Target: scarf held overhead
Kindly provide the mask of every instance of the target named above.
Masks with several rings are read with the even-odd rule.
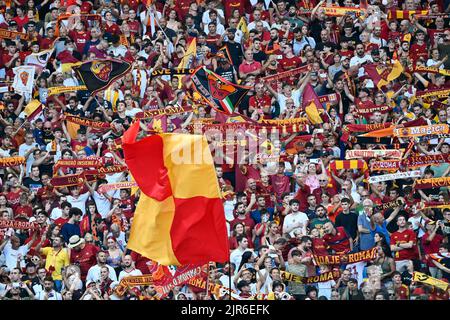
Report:
[[[368,180],[369,183],[376,183],[384,181],[388,181],[400,179],[405,179],[418,177],[422,176],[420,170],[413,170],[415,171],[401,172],[377,176],[371,176]]]
[[[27,160],[23,157],[19,156],[18,157],[14,157],[0,158],[0,168],[11,167],[21,165],[25,163],[26,161]]]
[[[347,150],[346,153],[345,158],[347,159],[364,158],[372,158],[383,157],[401,159],[404,150],[402,149],[398,150],[394,149],[386,149],[384,150]]]
[[[359,262],[372,260],[376,258],[377,254],[377,247],[372,249],[349,254],[339,255],[313,255],[313,262],[317,265],[334,265],[349,264]]]

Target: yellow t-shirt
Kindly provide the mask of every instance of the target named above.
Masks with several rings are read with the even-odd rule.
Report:
[[[62,280],[61,269],[64,267],[69,265],[69,256],[67,250],[64,248],[59,249],[56,251],[51,247],[41,248],[41,253],[46,256],[46,261],[45,268],[48,272],[51,266],[55,267],[53,273],[52,271],[52,276],[54,280]]]

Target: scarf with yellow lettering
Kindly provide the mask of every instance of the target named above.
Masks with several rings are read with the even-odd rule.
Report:
[[[384,123],[380,124],[348,124],[343,126],[342,131],[341,141],[346,142],[347,142],[350,135],[350,133],[357,132],[367,132],[376,131],[376,130],[388,128],[392,126],[392,123]]]
[[[20,165],[25,164],[26,161],[24,157],[18,156],[19,157],[14,157],[0,158],[0,168],[11,167]]]
[[[194,110],[190,107],[177,106],[169,107],[162,109],[150,110],[136,113],[135,118],[136,119],[147,119],[157,117],[155,116],[172,115],[179,114],[187,112],[191,112]]]
[[[136,187],[138,186],[136,182],[131,182],[128,181],[124,182],[114,183],[102,185],[98,188],[98,192],[103,193],[105,193],[114,190],[127,189],[131,188]]]
[[[450,208],[450,202],[442,202],[434,201],[424,202],[424,208],[433,208],[442,209],[446,209]]]
[[[55,172],[60,168],[68,168],[66,167],[73,168],[99,168],[103,165],[101,161],[97,159],[79,159],[75,160],[59,160],[55,163],[54,168],[54,172]]]
[[[83,85],[79,86],[70,86],[52,87],[48,88],[48,96],[57,95],[68,92],[74,92],[82,90],[87,90],[87,87]]]
[[[449,131],[449,126],[446,124],[433,124],[429,125],[423,126],[418,126],[399,128],[395,128],[393,131],[393,135],[397,137],[415,137],[434,134],[447,134]]]
[[[298,276],[288,272],[284,271],[280,271],[281,278],[285,281],[290,281],[305,284],[310,284],[315,283],[326,282],[331,280],[335,280],[339,279],[340,275],[341,275],[339,270],[336,270],[327,272],[324,273],[319,275],[307,277]]]
[[[438,178],[434,178],[416,179],[413,185],[414,189],[426,189],[435,188],[446,187],[450,186],[450,177],[442,177]]]
[[[335,265],[348,264],[365,261],[369,261],[375,259],[377,255],[377,247],[371,249],[354,253],[345,254],[341,255],[313,255],[313,263],[316,265]]]
[[[450,284],[446,282],[432,277],[426,274],[419,272],[415,271],[413,277],[413,281],[422,282],[445,291],[446,291],[449,285]]]
[[[421,73],[425,73],[440,74],[446,76],[450,76],[450,70],[442,69],[434,67],[418,66],[416,66],[413,71],[416,72]]]
[[[111,128],[111,124],[107,122],[95,121],[89,119],[81,118],[76,116],[72,116],[67,114],[65,114],[65,120],[76,124],[94,128],[101,129],[107,129]]]
[[[0,220],[0,229],[5,228],[9,228],[25,230],[29,230],[39,228],[37,227],[39,226],[32,222],[16,220]]]

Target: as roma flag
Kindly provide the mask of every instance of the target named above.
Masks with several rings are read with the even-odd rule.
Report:
[[[83,63],[78,66],[74,66],[73,68],[79,77],[84,83],[89,91],[95,94],[97,92],[105,89],[110,86],[112,82],[122,77],[131,70],[131,64],[125,61],[121,61],[110,59],[104,59],[100,60],[94,60]]]
[[[203,264],[210,261],[219,262],[228,261],[229,249],[224,211],[212,157],[206,140],[202,135],[172,134],[163,133],[150,136],[139,141],[135,141],[139,130],[139,121],[136,121],[123,135],[123,149],[126,162],[141,191],[141,195],[134,215],[128,244],[128,248],[163,265]]]
[[[191,77],[194,85],[194,89],[198,92],[209,105],[218,111],[228,114],[232,114],[239,103],[251,88],[251,87],[237,85],[225,79],[203,66],[196,69],[196,70]]]
[[[366,73],[367,73],[377,87],[380,89],[389,83],[397,78],[403,73],[404,69],[399,60],[395,60],[394,63],[387,66],[383,66],[375,64],[369,64],[363,67]]]

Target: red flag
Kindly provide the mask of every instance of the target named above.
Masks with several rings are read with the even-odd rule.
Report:
[[[306,112],[312,124],[319,124],[323,122],[321,118],[319,113],[319,109],[324,109],[322,105],[318,96],[311,85],[308,83],[305,88],[303,94],[303,96],[302,105]]]

